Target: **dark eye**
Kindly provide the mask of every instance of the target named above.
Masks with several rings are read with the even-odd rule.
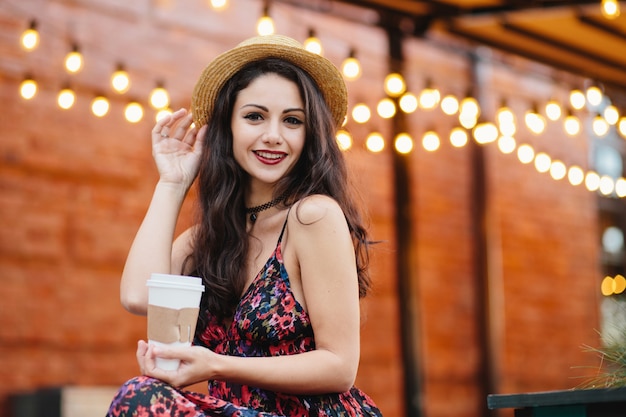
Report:
[[[258,121],[263,119],[260,113],[254,112],[253,112],[245,115],[244,118],[249,120],[252,121]]]
[[[285,118],[285,122],[289,124],[295,125],[299,125],[303,124],[303,121],[298,118],[294,116],[289,116]]]

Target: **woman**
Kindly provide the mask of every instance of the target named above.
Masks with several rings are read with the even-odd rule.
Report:
[[[353,386],[359,361],[359,299],[370,287],[367,272],[367,235],[348,189],[345,164],[334,134],[345,118],[348,97],[341,74],[326,58],[305,51],[298,42],[280,35],[252,38],[219,56],[204,69],[193,93],[191,114],[182,109],[156,123],[152,132],[153,154],[160,176],[149,209],[130,250],[121,281],[121,300],[126,309],[137,314],[147,314],[146,280],[154,272],[201,276],[205,285],[194,345],[186,348],[156,348],[140,340],[136,354],[143,376],[129,380],[120,390],[111,405],[108,416],[147,415],[171,416],[346,415],[381,416],[371,398]],[[196,176],[200,217],[197,224],[172,241],[180,206]],[[178,371],[165,371],[155,367],[155,357],[181,359]],[[208,380],[208,395],[196,394],[180,388]]]

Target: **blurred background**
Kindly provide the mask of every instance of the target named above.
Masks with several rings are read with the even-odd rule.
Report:
[[[488,410],[487,395],[577,388],[600,371],[600,359],[587,349],[626,343],[625,258],[626,53],[626,4],[611,1],[395,0],[340,1],[336,0],[2,0],[0,10],[0,415],[16,415],[10,398],[43,389],[67,389],[66,401],[89,398],[75,389],[105,389],[97,405],[103,416],[114,389],[138,372],[134,355],[137,340],[145,337],[146,319],[125,313],[119,302],[119,281],[125,257],[147,207],[157,178],[150,151],[150,131],[159,112],[189,106],[191,91],[200,72],[217,54],[262,31],[271,29],[306,43],[344,70],[349,93],[349,115],[338,140],[344,150],[377,244],[372,252],[373,293],[363,301],[361,361],[357,385],[373,397],[386,416],[477,417],[513,415],[511,410]],[[185,203],[178,230],[192,223],[194,191]]]

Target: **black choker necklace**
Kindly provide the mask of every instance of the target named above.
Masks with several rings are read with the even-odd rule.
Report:
[[[250,214],[249,219],[253,224],[257,219],[257,214],[262,211],[266,210],[275,206],[284,200],[285,196],[283,195],[277,198],[270,201],[261,205],[249,208],[246,208],[246,214]]]

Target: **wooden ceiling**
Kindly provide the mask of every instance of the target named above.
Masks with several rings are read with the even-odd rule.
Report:
[[[601,83],[611,89],[616,88],[626,95],[626,2],[621,2],[621,16],[611,20],[604,17],[601,12],[600,1],[562,0],[347,0],[323,1],[319,0],[319,4],[325,3],[331,11],[333,3],[368,9],[376,12],[378,17],[375,24],[390,30],[402,27],[411,36],[426,37],[434,33],[445,33],[477,45],[485,45],[504,52],[524,57],[575,74],[580,75]],[[309,8],[316,1],[303,0]]]

